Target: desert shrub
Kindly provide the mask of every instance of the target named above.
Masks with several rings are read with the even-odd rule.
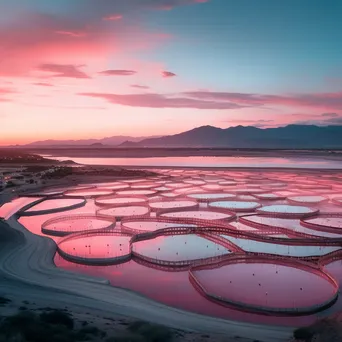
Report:
[[[57,310],[53,310],[55,311],[45,312],[41,313],[40,316],[41,321],[46,323],[53,324],[63,325],[67,327],[69,329],[73,329],[74,325],[74,321],[70,316],[68,313]]]
[[[0,305],[5,305],[11,302],[11,300],[5,297],[0,296]]]
[[[21,334],[18,333],[13,335],[9,337],[8,337],[2,334],[0,334],[0,342],[26,342]]]
[[[127,334],[120,334],[106,339],[106,342],[148,342],[148,340],[147,340],[142,336],[130,333],[125,333]]]
[[[96,327],[92,326],[89,326],[81,328],[79,332],[81,333],[93,335],[97,336],[100,335],[101,331],[101,330]]]
[[[34,313],[28,312],[21,312],[16,315],[5,318],[1,323],[0,328],[1,332],[9,342],[12,339],[18,339],[19,334],[23,340],[30,341],[26,337],[27,334],[37,326],[38,326],[37,321],[38,323],[37,317]],[[33,342],[39,342],[38,340]]]
[[[31,312],[21,312],[13,316],[7,317],[3,322],[1,326],[3,332],[7,329],[19,329],[24,328],[35,323],[37,319],[37,315]]]
[[[142,321],[135,321],[137,322],[130,323],[128,326],[128,330],[138,335],[140,335],[144,337],[146,341],[153,342],[167,342],[171,340],[172,338],[172,331],[168,328],[167,327]]]
[[[311,329],[307,327],[302,327],[304,328],[299,328],[294,331],[293,336],[295,339],[307,341],[311,341],[312,337],[313,337],[313,333]]]

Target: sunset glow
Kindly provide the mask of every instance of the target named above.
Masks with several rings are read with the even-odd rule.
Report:
[[[137,137],[174,134],[204,125],[211,125],[224,128],[239,125],[263,128],[293,124],[338,125],[342,123],[342,74],[341,70],[342,30],[339,20],[342,10],[342,2],[312,0],[277,2],[265,0],[256,3],[245,0],[65,0],[54,1],[42,0],[20,0],[0,3],[0,120],[1,126],[0,145],[20,144],[49,139],[85,139],[124,135]]]

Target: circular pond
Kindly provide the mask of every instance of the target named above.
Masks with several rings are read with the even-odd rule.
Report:
[[[114,217],[117,219],[115,220],[120,220],[124,217],[135,217],[133,216],[144,217],[149,216],[150,210],[148,206],[146,205],[130,205],[128,206],[117,206],[105,208],[97,210],[96,214],[101,215],[107,217]]]
[[[155,218],[146,218],[142,219],[130,218],[124,218],[121,223],[121,230],[127,233],[131,234],[135,234],[147,232],[151,232],[162,229],[178,227],[197,227],[193,224],[187,224],[180,222],[168,222],[171,221],[167,219]]]
[[[201,192],[199,193],[193,193],[187,194],[187,197],[197,200],[199,202],[206,202],[218,200],[228,200],[236,198],[236,196],[235,194],[220,192],[215,193],[211,192]]]
[[[99,196],[108,195],[113,193],[114,192],[109,189],[92,188],[90,189],[83,189],[69,190],[65,192],[64,191],[64,195],[69,196],[69,195],[74,196],[82,196],[88,198],[95,198]]]
[[[159,216],[164,217],[173,218],[184,219],[184,223],[186,223],[188,219],[190,221],[195,219],[208,220],[230,220],[235,218],[235,215],[232,213],[216,211],[206,210],[197,210],[195,211],[182,211],[163,213]]]
[[[272,193],[265,193],[263,194],[255,194],[254,196],[259,199],[264,200],[273,200],[271,201],[279,200],[283,200],[287,197],[280,194]]]
[[[216,301],[224,305],[236,307],[242,310],[278,314],[306,314],[324,309],[336,300],[338,291],[338,285],[329,275],[318,269],[307,264],[291,261],[253,257],[237,258],[220,265],[216,268],[202,266],[196,267],[190,272],[193,282],[198,290],[209,299]]]
[[[341,234],[342,232],[342,214],[320,214],[319,216],[311,217],[302,219],[301,222],[302,225],[311,229],[326,231],[334,233]]]
[[[176,199],[178,200],[170,201],[166,200],[160,201],[150,202],[149,205],[152,211],[160,213],[166,211],[170,211],[173,209],[177,211],[177,210],[182,209],[194,209],[198,207],[198,203],[195,201],[183,199]]]
[[[283,204],[285,205],[278,204],[280,205],[273,205],[265,206],[261,208],[257,209],[257,210],[260,214],[267,215],[271,215],[279,217],[288,217],[299,218],[309,216],[318,213],[318,210],[312,208],[301,206],[287,205]]]
[[[236,201],[214,201],[216,202],[211,202],[207,205],[211,208],[226,209],[236,212],[249,212],[261,207],[261,205],[257,202]]]
[[[209,240],[202,236],[194,234],[186,234],[182,235],[173,235],[159,236],[152,239],[134,242],[132,245],[132,254],[148,261],[160,264],[183,264],[188,265],[193,263],[197,260],[211,258],[225,255],[231,253],[228,249],[219,244]]]
[[[318,204],[329,201],[330,200],[326,197],[317,195],[299,195],[295,196],[291,196],[287,199],[290,203],[301,204]]]
[[[156,195],[157,191],[148,189],[130,189],[128,190],[117,191],[116,194],[122,196],[127,196],[125,195],[133,196],[137,195],[148,196]]]
[[[143,204],[147,202],[148,198],[144,196],[124,196],[116,195],[112,194],[114,195],[104,196],[99,197],[95,200],[95,204],[99,206],[119,206],[137,204]]]
[[[74,233],[90,231],[91,230],[110,229],[115,227],[115,218],[110,218],[102,217],[98,215],[86,214],[76,214],[72,215],[68,215],[55,217],[48,220],[41,224],[41,230],[44,234],[56,236],[64,236],[69,235]]]
[[[58,244],[58,251],[61,256],[66,259],[73,262],[85,264],[98,265],[114,264],[128,261],[131,258],[130,243],[131,236],[111,231],[107,231],[100,234],[94,234],[90,233],[84,234],[76,234],[63,239]]]

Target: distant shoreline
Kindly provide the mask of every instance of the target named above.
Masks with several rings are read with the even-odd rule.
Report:
[[[165,149],[161,148],[151,148],[127,149],[109,148],[99,149],[89,148],[87,149],[81,148],[59,149],[37,149],[27,150],[27,152],[45,156],[45,157],[50,158],[66,157],[71,159],[74,158],[146,158],[169,157],[255,157],[261,157],[266,158],[271,157],[282,158],[313,158],[338,161],[342,161],[342,151],[320,150],[285,150],[263,149],[207,149],[169,148]]]

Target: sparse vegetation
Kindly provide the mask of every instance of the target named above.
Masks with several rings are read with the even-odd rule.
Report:
[[[171,341],[172,337],[172,333],[170,329],[166,327],[159,325],[146,322],[142,321],[135,321],[137,322],[130,323],[128,326],[128,330],[135,334],[145,337],[145,341],[156,342],[166,342]]]
[[[64,167],[59,167],[50,172],[45,173],[42,177],[42,179],[58,179],[63,178],[67,176],[69,176],[73,174],[73,168],[71,167],[66,167],[62,166]]]
[[[309,342],[317,341],[332,342],[342,341],[342,328],[341,315],[337,314],[317,321],[311,325],[306,327],[302,327],[295,330],[293,334],[294,340]]]
[[[7,164],[18,164],[22,165],[24,164],[45,163],[55,163],[56,161],[42,157],[41,156],[14,149],[0,149],[0,163]]]
[[[56,311],[38,315],[32,312],[24,311],[10,317],[5,318],[0,325],[0,335],[4,341],[10,341],[14,338],[17,338],[19,333],[21,341],[32,342],[46,342],[47,339],[50,342],[64,342],[83,341],[77,331],[73,331],[73,320],[64,313]],[[72,323],[69,322],[70,318]]]
[[[69,329],[73,329],[74,325],[74,321],[70,316],[68,313],[57,310],[52,310],[54,311],[47,312],[43,312],[40,316],[40,320],[45,323],[50,324],[57,324],[64,325]]]
[[[127,334],[118,334],[117,336],[106,339],[106,342],[146,342],[149,340],[147,340],[142,336],[137,335],[133,334],[129,334],[125,333]]]
[[[310,329],[310,327],[305,327],[303,328],[299,328],[294,331],[293,335],[295,339],[306,341],[311,341],[312,336],[313,338],[313,333]]]
[[[92,335],[97,336],[101,335],[101,331],[97,327],[91,326],[86,326],[88,327],[84,327],[79,331],[84,334],[88,334]]]
[[[8,181],[6,185],[6,189],[7,188],[15,187],[16,186],[12,181]]]
[[[109,342],[166,342],[171,341],[173,334],[171,330],[162,326],[141,321],[130,323],[129,322],[125,330],[106,338],[106,332],[102,331],[97,327],[93,326],[85,326],[80,322],[82,326],[79,330],[75,328],[75,322],[71,315],[65,311],[48,308],[40,314],[34,312],[26,311],[21,311],[17,314],[3,319],[0,324],[0,342],[71,342],[94,341],[98,342],[102,341]]]
[[[0,306],[6,305],[7,304],[11,302],[11,300],[5,297],[0,296]]]

